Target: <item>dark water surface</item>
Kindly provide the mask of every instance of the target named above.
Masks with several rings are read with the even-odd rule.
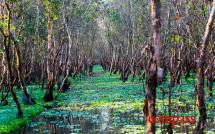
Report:
[[[98,111],[84,112],[77,112],[59,111],[55,109],[52,109],[42,113],[36,118],[32,119],[31,123],[27,126],[22,128],[17,134],[71,134],[111,134],[126,133],[130,133],[125,131],[124,132],[120,130],[123,126],[134,124],[143,126],[143,118],[139,116],[138,117],[137,111],[134,111],[122,113],[114,113],[110,110],[105,108]],[[136,129],[138,130],[130,130],[130,132],[137,131],[133,133],[141,133],[141,130]]]
[[[31,121],[28,126],[23,127],[19,132],[16,132],[16,134],[140,134],[144,133],[144,118],[139,115],[140,111],[135,110],[122,113],[120,112],[115,112],[112,110],[105,108],[100,110],[94,111],[78,112],[60,111],[56,109],[51,109],[42,113]],[[180,134],[185,133],[192,133],[193,129],[195,128],[195,124],[185,124],[183,125],[177,124],[174,129],[174,133]],[[210,118],[208,121],[206,130],[208,131],[207,134],[214,134],[215,131],[214,126],[214,118]],[[157,130],[156,134],[161,134],[159,133],[165,134],[167,129],[165,129],[165,124],[157,124]]]

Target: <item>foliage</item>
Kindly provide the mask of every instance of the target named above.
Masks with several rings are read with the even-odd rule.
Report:
[[[116,24],[120,24],[121,22],[121,20],[119,12],[117,9],[109,9],[108,11],[107,9],[108,18],[109,16],[110,20]]]
[[[170,42],[177,43],[181,43],[182,41],[182,37],[179,35],[172,35],[168,38]]]
[[[9,105],[7,106],[0,106],[0,133],[11,133],[11,132],[21,128],[23,125],[27,125],[29,122],[31,118],[36,116],[40,113],[46,109],[44,107],[48,105],[54,106],[54,103],[56,102],[51,102],[51,104],[46,104],[43,100],[44,93],[43,90],[40,89],[39,85],[32,85],[28,87],[32,95],[36,100],[37,101],[35,105],[26,105],[22,104],[23,114],[24,112],[24,117],[20,119],[17,119],[16,116],[16,112],[17,112],[15,104],[14,104],[11,95],[8,100],[9,101]],[[18,92],[18,97],[20,100],[21,103],[22,94],[20,90]],[[55,101],[60,103],[60,99],[62,99],[65,94],[61,94],[59,97],[59,101]]]
[[[53,20],[57,20],[60,14],[59,15],[60,11],[59,13],[61,1],[59,0],[44,0],[42,1],[44,6],[44,7],[46,11],[45,14],[47,17],[49,14],[52,19]]]

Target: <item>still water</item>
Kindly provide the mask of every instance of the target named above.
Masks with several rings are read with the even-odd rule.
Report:
[[[127,130],[125,128],[123,131],[123,127],[128,126],[132,126],[132,124],[136,124],[134,126],[138,125],[143,126],[143,118],[138,115],[138,111],[130,111],[123,113],[118,112],[113,112],[113,111],[106,108],[97,111],[83,112],[76,112],[60,111],[56,109],[52,109],[42,113],[31,121],[28,126],[22,128],[18,133],[19,134],[74,134],[114,134],[135,132],[136,133],[140,133],[142,132],[141,128]],[[126,132],[126,131],[130,131],[131,132]]]
[[[106,108],[101,108],[103,109],[92,111],[64,111],[56,109],[51,109],[46,111],[42,113],[38,116],[36,118],[32,119],[30,123],[14,134],[144,134],[144,118],[140,116],[141,111],[136,110],[124,112],[115,112],[114,110]],[[175,134],[188,133],[192,133],[193,129],[195,128],[195,124],[184,124],[183,126],[178,124],[173,130]],[[213,118],[209,118],[207,122],[207,126],[206,128],[207,134],[215,134],[212,132],[215,132],[214,123],[215,122]],[[157,124],[157,129],[156,133],[161,134],[166,134],[166,129],[165,124]]]

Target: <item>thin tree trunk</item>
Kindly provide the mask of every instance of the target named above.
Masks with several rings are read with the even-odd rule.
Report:
[[[7,38],[5,36],[4,38],[4,44],[6,56],[8,69],[8,73],[10,80],[9,78],[8,84],[9,82],[8,87],[10,92],[11,92],[13,99],[16,104],[18,110],[18,114],[17,117],[19,118],[23,116],[23,113],[21,108],[21,104],[20,104],[17,96],[13,88],[13,82],[12,71],[9,53],[10,40],[8,36]],[[8,45],[6,45],[7,43],[7,39],[8,37]]]
[[[169,94],[168,99],[168,113],[170,117],[171,115],[171,101],[172,89],[175,85],[173,76],[171,76],[169,84],[169,91],[168,96]],[[167,130],[168,134],[173,134],[172,126],[171,122],[169,125],[168,123],[168,127]]]
[[[53,52],[54,46],[52,41],[53,35],[53,23],[51,19],[51,12],[49,8],[48,9],[48,20],[47,24],[48,32],[48,49],[47,66],[48,82],[47,89],[46,87],[46,92],[44,98],[44,100],[48,102],[48,101],[52,101],[54,99],[53,95],[53,91],[55,82],[54,70],[55,66],[54,66],[52,61],[54,60],[52,59],[54,56]]]
[[[25,104],[34,104],[36,103],[34,99],[32,97],[28,92],[26,86],[26,84],[23,77],[22,64],[20,56],[20,52],[19,47],[17,40],[14,35],[11,35],[11,39],[12,39],[14,43],[14,47],[16,58],[16,68],[19,81],[19,85],[21,88],[24,96],[23,96],[24,98],[23,99]]]
[[[200,56],[198,60],[197,83],[196,87],[197,95],[198,105],[200,116],[197,126],[194,131],[194,134],[200,134],[204,133],[204,129],[206,124],[207,115],[206,113],[205,96],[204,87],[204,83],[205,73],[204,75],[205,70],[205,66],[206,52],[210,37],[213,28],[213,24],[215,19],[215,0],[213,2],[213,7],[211,11],[210,15],[206,28],[204,36],[202,43],[200,54]]]
[[[209,75],[207,81],[208,95],[208,96],[212,98],[213,96],[212,92],[213,84],[213,76],[212,78],[211,74],[207,74]]]
[[[55,97],[56,100],[60,92],[64,90],[63,88],[66,83],[67,81],[68,83],[68,78],[71,67],[71,57],[72,59],[71,54],[72,44],[71,33],[69,29],[68,25],[66,21],[66,16],[65,12],[66,12],[64,8],[63,13],[63,21],[66,29],[67,35],[69,42],[68,52],[66,60],[66,65],[65,70],[61,70],[65,73],[62,74],[64,74],[64,78],[60,87],[56,96]],[[63,1],[63,6],[65,6],[64,3]]]
[[[2,79],[0,84],[0,88],[2,91],[2,95],[1,104],[3,105],[7,105],[8,103],[7,99],[8,93],[9,92],[8,90],[6,96],[4,96],[4,94],[5,90],[4,90],[6,85],[7,73],[7,67],[6,66],[7,64],[5,52],[4,51],[2,58],[3,56],[2,63],[3,67],[2,74],[2,78],[0,79]]]

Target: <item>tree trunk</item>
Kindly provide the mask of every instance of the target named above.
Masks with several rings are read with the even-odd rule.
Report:
[[[212,92],[213,84],[213,76],[212,78],[211,74],[207,74],[209,75],[207,81],[208,95],[208,96],[212,98],[213,96]]]
[[[25,104],[34,104],[36,103],[34,99],[32,97],[28,92],[26,86],[26,84],[23,77],[22,64],[20,56],[20,52],[17,40],[14,35],[11,35],[11,39],[12,39],[14,43],[14,47],[16,58],[16,68],[19,81],[19,86],[21,87],[23,94],[23,100]]]
[[[66,13],[65,9],[61,12],[63,12],[63,22],[65,26],[66,30],[69,43],[68,44],[68,49],[66,61],[65,70],[62,70],[63,72],[64,77],[60,87],[58,90],[58,92],[56,96],[55,97],[56,100],[61,91],[64,91],[69,89],[69,82],[68,79],[69,74],[71,67],[71,57],[72,59],[71,55],[72,47],[71,30],[70,32],[68,25],[66,21],[66,16],[65,11]],[[68,84],[66,87],[68,89],[65,89],[65,83],[66,84]],[[63,1],[63,6],[66,6],[64,4],[64,3]],[[64,7],[62,7],[64,8],[66,7]]]
[[[53,96],[53,92],[55,81],[55,74],[54,76],[55,69],[54,71],[55,66],[53,64],[53,59],[54,55],[53,52],[54,46],[52,41],[53,35],[53,23],[51,17],[51,12],[49,8],[48,9],[48,20],[47,24],[48,32],[48,49],[47,66],[48,82],[48,84],[46,88],[46,92],[44,98],[44,99],[46,102],[51,101],[55,98]]]
[[[157,69],[160,68],[160,54],[161,50],[160,49],[161,45],[160,36],[160,25],[161,27],[160,20],[160,0],[151,0],[151,8],[152,26],[153,37],[152,44],[153,48],[152,53],[153,57],[149,60],[151,60],[148,65],[146,75],[147,73],[146,84],[146,96],[148,100],[148,102],[147,107],[148,105],[147,112],[147,119],[149,119],[148,117],[157,115],[156,114],[155,110],[156,96],[156,88],[158,84],[157,82],[158,80]],[[147,122],[147,126],[146,133],[149,134],[155,134],[156,128],[155,124],[153,122],[153,124],[148,121]]]
[[[10,79],[8,84],[8,88],[12,95],[13,99],[16,104],[18,111],[17,117],[19,118],[23,116],[23,111],[22,113],[21,105],[18,100],[18,98],[13,88],[13,82],[12,71],[9,53],[10,39],[8,37],[6,38],[5,36],[4,38],[4,45],[6,56],[7,62],[8,74]],[[7,38],[8,38],[8,45],[6,45],[7,43]]]
[[[5,106],[6,105],[8,104],[7,98],[8,92],[7,90],[7,94],[5,97],[4,94],[6,85],[7,69],[6,64],[7,66],[6,56],[4,52],[3,54],[2,64],[3,66],[2,73],[1,80],[2,78],[0,85],[0,90],[2,90],[2,93],[1,104]]]
[[[171,76],[169,84],[168,88],[169,86],[169,91],[168,96],[169,94],[168,99],[168,113],[170,117],[171,115],[171,103],[172,105],[171,101],[172,89],[175,85],[174,79],[172,75],[171,74],[170,78]],[[169,125],[168,123],[168,127],[167,130],[168,134],[173,134],[172,126],[171,122]]]
[[[150,116],[155,116],[156,114],[155,110],[156,96],[157,79],[157,74],[156,63],[152,63],[149,70],[148,70],[146,74],[147,74],[146,81],[146,99],[148,100],[147,103],[147,108],[143,108],[146,109],[147,109],[147,118],[148,120]],[[148,121],[147,120],[147,125],[146,134],[155,134],[156,127],[154,123],[153,124]]]
[[[205,73],[204,75],[205,70],[205,66],[206,52],[210,37],[212,29],[213,29],[213,24],[215,17],[215,0],[214,0],[213,4],[213,8],[212,8],[208,22],[206,28],[204,36],[202,43],[200,54],[200,56],[198,60],[197,77],[197,83],[196,87],[197,95],[198,105],[200,116],[197,126],[194,131],[195,134],[200,134],[204,133],[204,129],[206,124],[207,115],[206,113],[205,98],[204,87],[204,83]]]

